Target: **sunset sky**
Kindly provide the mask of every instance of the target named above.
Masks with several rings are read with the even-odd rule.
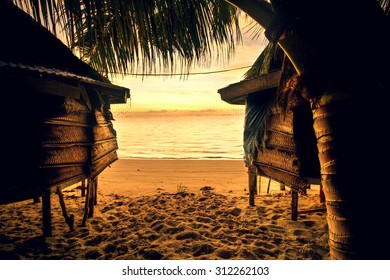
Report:
[[[168,77],[153,77],[127,76],[124,78],[112,78],[111,81],[115,84],[129,88],[131,92],[131,101],[126,105],[113,105],[111,109],[115,112],[128,111],[133,112],[170,110],[229,110],[241,105],[231,105],[221,100],[217,90],[230,84],[238,82],[243,79],[243,75],[249,68],[227,72],[203,75],[191,75],[186,78],[180,78],[180,76]],[[252,65],[255,61],[265,46],[266,42],[262,36],[256,40],[252,39],[252,35],[243,31],[243,43],[236,46],[236,51],[234,57],[227,63],[222,64],[219,62],[212,63],[211,67],[205,68],[196,68],[191,71],[193,73],[216,71],[231,69]]]

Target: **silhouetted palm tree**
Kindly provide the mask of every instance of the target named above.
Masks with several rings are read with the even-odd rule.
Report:
[[[388,110],[388,99],[390,94],[389,79],[389,1],[364,0],[359,2],[351,1],[309,1],[303,0],[281,1],[272,1],[272,6],[261,1],[239,0],[231,0],[230,2],[241,8],[266,28],[266,36],[271,42],[278,43],[295,66],[296,74],[292,79],[295,83],[295,90],[311,103],[321,170],[321,180],[326,198],[330,251],[332,259],[390,259],[390,242],[385,228],[390,211],[388,207],[390,190],[386,177],[388,164],[388,147],[385,131],[389,121]]]

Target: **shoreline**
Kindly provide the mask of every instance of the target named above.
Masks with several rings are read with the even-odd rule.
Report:
[[[244,160],[229,160],[225,159],[221,160],[187,159],[148,159],[120,158],[109,167],[104,170],[99,176],[99,190],[106,194],[141,195],[159,192],[166,192],[175,193],[181,185],[186,187],[188,191],[197,193],[201,187],[208,186],[213,187],[215,192],[223,194],[248,195],[248,175]],[[257,186],[260,194],[265,193],[268,187],[269,179],[258,175],[257,180]],[[270,193],[277,193],[281,190],[278,182],[271,180],[270,187]],[[307,193],[318,194],[319,190],[319,185],[313,184]]]
[[[220,160],[186,159],[125,159],[121,158],[104,170],[99,176],[99,190],[106,194],[113,193],[119,193],[125,195],[141,195],[158,192],[177,192],[178,187],[186,187],[189,192],[197,192],[201,187],[208,186],[215,188],[215,191],[222,193],[230,192],[243,194],[247,186],[247,170],[243,160]]]

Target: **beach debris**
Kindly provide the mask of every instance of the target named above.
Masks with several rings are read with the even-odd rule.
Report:
[[[177,194],[183,194],[187,193],[187,188],[188,190],[187,186],[185,186],[180,183],[181,184],[177,185]]]
[[[214,190],[214,188],[210,186],[205,186],[201,188],[200,189],[203,195],[209,195],[213,192],[211,191]]]

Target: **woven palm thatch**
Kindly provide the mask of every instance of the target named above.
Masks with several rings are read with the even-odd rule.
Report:
[[[49,32],[16,7],[6,1],[0,1],[0,35],[8,40],[6,44],[0,44],[0,74],[1,94],[4,104],[12,106],[16,109],[8,118],[4,119],[3,132],[5,140],[3,144],[5,169],[4,185],[0,186],[0,204],[18,201],[42,195],[48,191],[53,192],[59,187],[64,188],[92,176],[96,177],[109,165],[117,159],[117,151],[116,133],[111,122],[112,118],[109,109],[111,101],[124,103],[129,96],[129,90],[112,84],[105,78],[73,55],[71,51]],[[9,28],[10,24],[15,28],[11,33]],[[29,48],[25,48],[27,39]],[[14,114],[19,115],[15,119]]]

